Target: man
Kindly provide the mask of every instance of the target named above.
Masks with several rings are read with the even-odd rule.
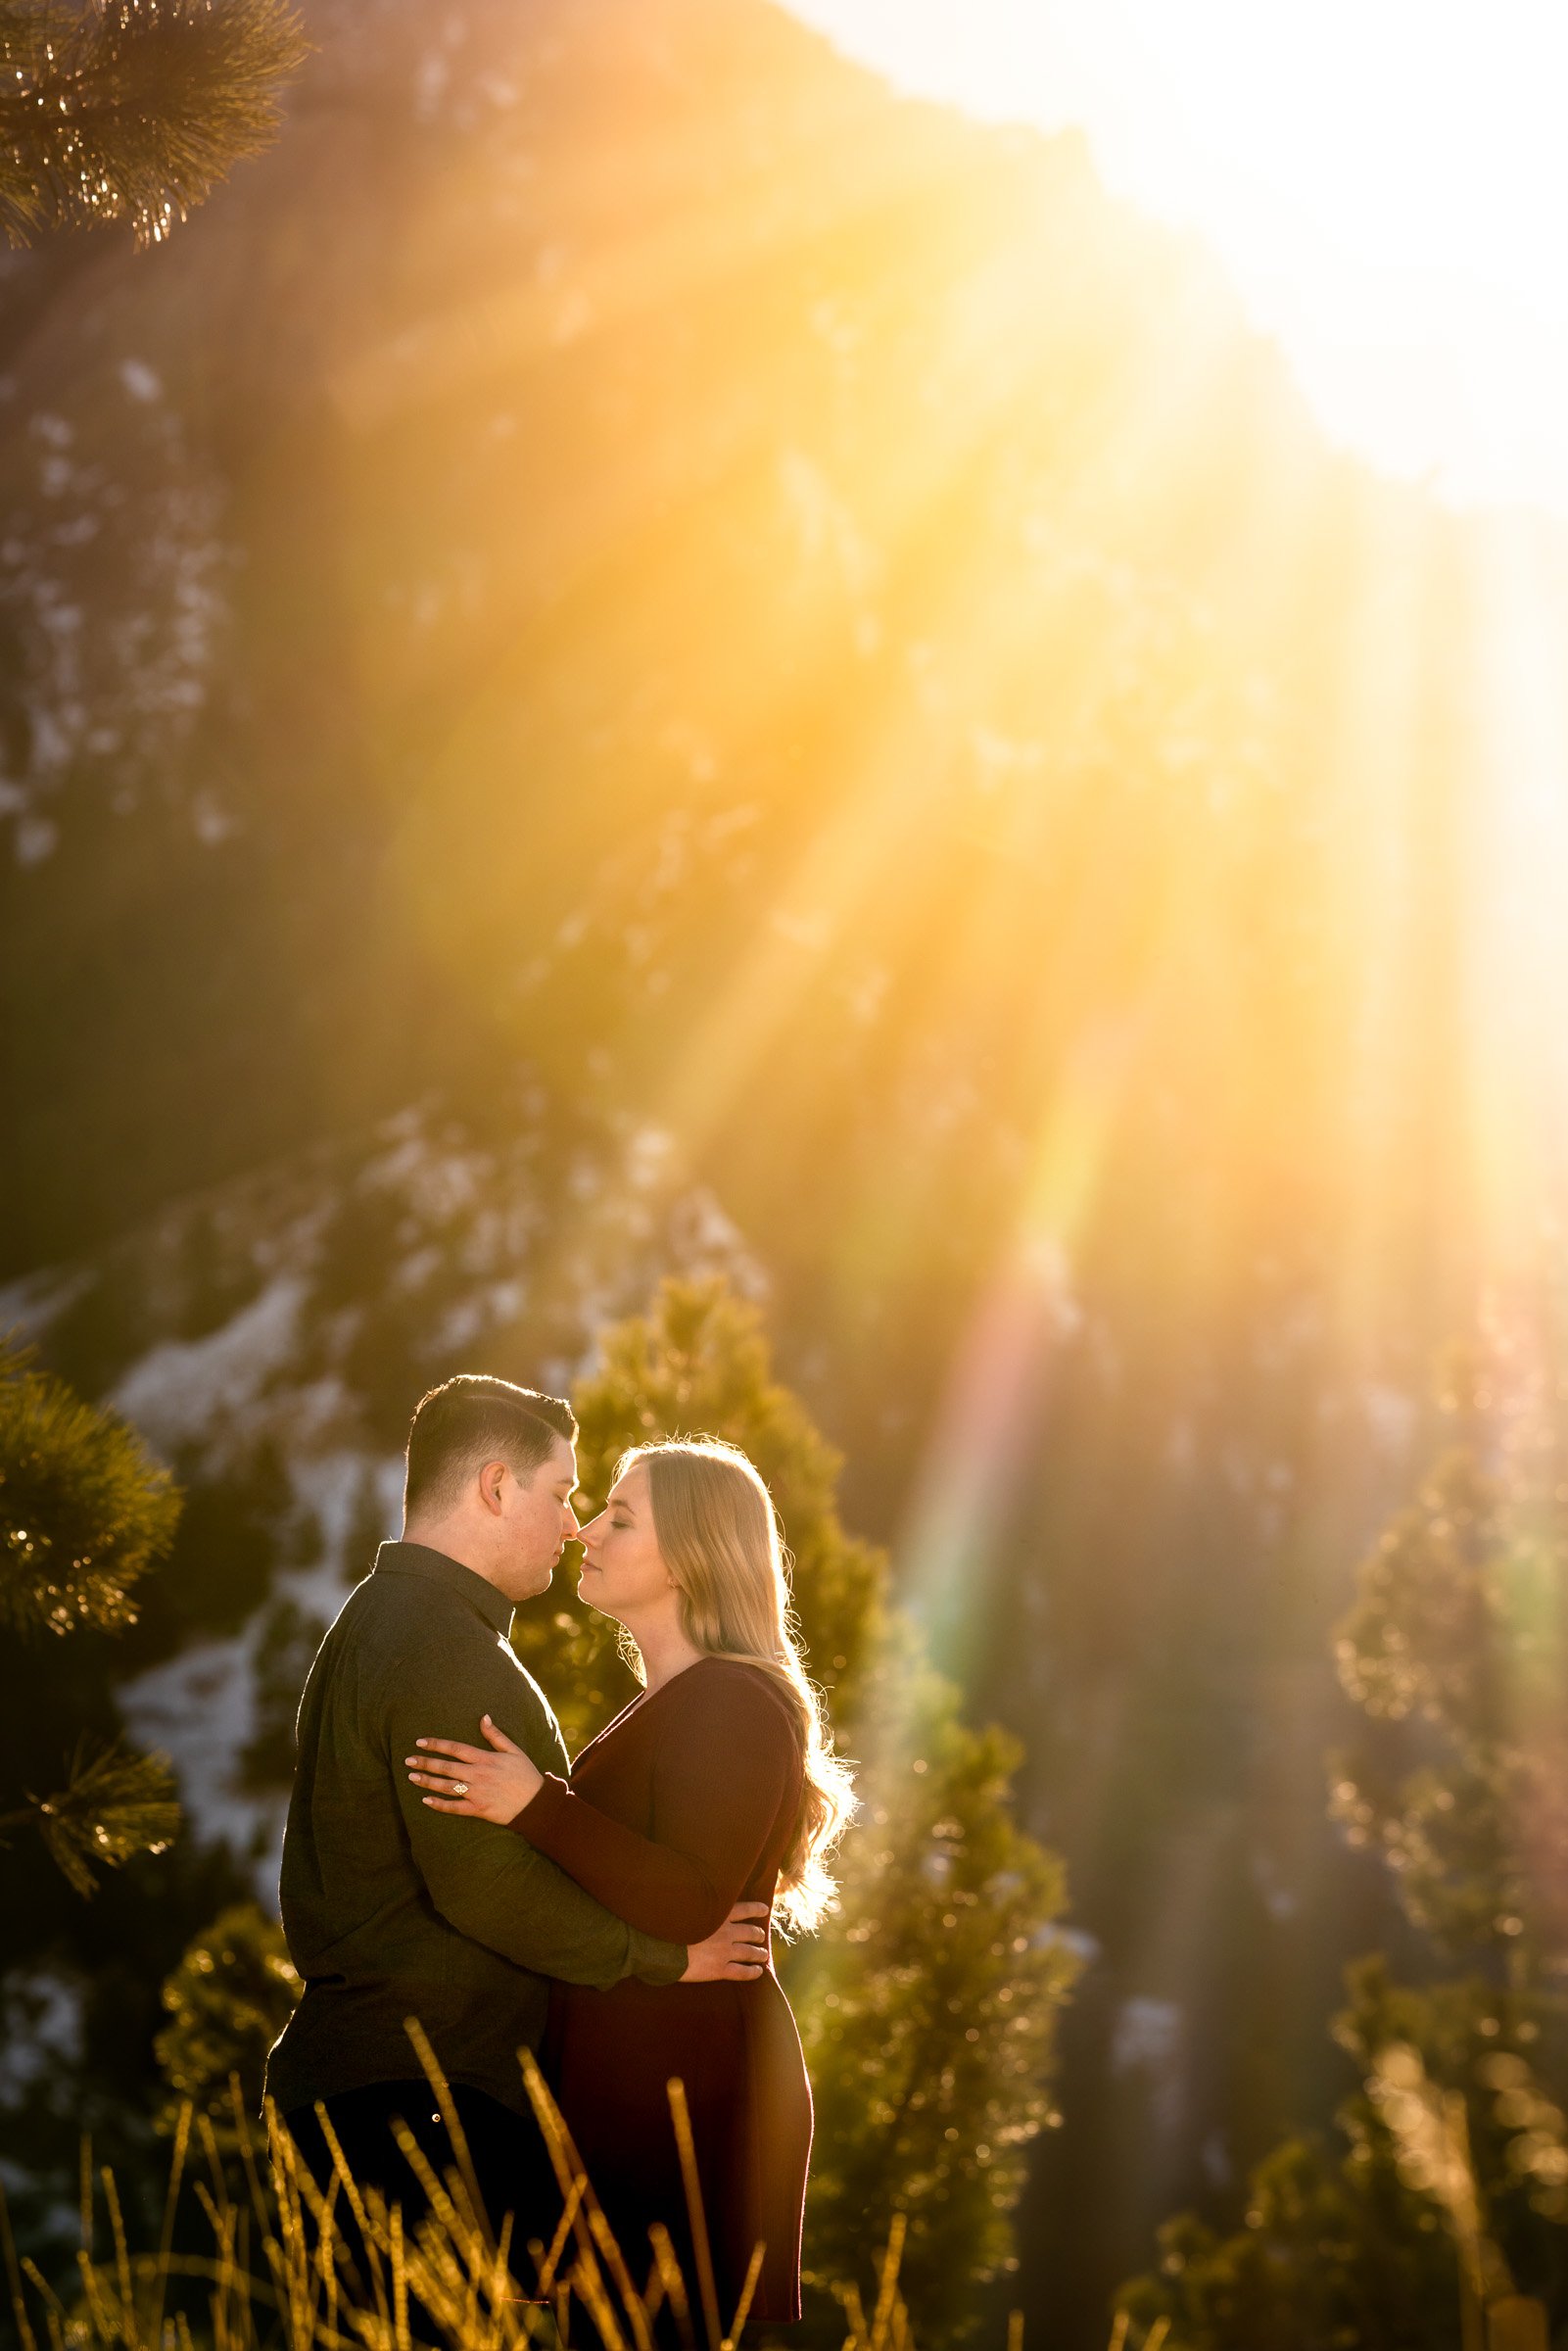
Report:
[[[306,1991],[268,2058],[267,2090],[319,2180],[330,2175],[330,2147],[313,2109],[322,2103],[353,2173],[417,2218],[426,2201],[392,2129],[404,2122],[441,2176],[452,2157],[404,2025],[416,2016],[446,2072],[493,2226],[514,2210],[519,2243],[548,2231],[551,2188],[541,2136],[532,2120],[516,2052],[542,2036],[550,1977],[604,1988],[630,1975],[656,1985],[755,1977],[765,1954],[761,1905],[741,1905],[712,1938],[689,1950],[641,1934],[615,1917],[511,1831],[429,1810],[403,1766],[419,1735],[473,1738],[485,1712],[545,1770],[565,1778],[568,1756],[551,1706],[508,1645],[512,1605],[546,1590],[566,1543],[576,1535],[576,1421],[565,1401],[489,1377],[462,1375],[428,1393],[415,1410],[408,1439],[403,1539],[381,1545],[372,1573],[349,1596],[308,1676],[299,1720],[299,1759],[284,1840],[280,1900],[289,1949]]]

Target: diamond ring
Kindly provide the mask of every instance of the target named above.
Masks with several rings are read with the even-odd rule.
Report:
[[[468,1782],[463,1781],[454,1781],[451,1784],[452,1794],[459,1799],[466,1798],[469,1792]]]

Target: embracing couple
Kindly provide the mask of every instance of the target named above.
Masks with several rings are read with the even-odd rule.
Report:
[[[318,2180],[330,2176],[333,2136],[355,2175],[417,2220],[427,2202],[395,2132],[410,2133],[439,2177],[453,2160],[404,2025],[417,2017],[447,2074],[492,2227],[513,2213],[516,2243],[549,2237],[560,2206],[517,2058],[532,2047],[637,2281],[650,2263],[649,2229],[662,2224],[690,2278],[687,2204],[666,2084],[685,2084],[721,2308],[733,2310],[756,2244],[764,2248],[752,2312],[775,2323],[798,2317],[800,2226],[813,2114],[797,2032],[772,1965],[769,1930],[813,1927],[832,1891],[826,1861],[851,1801],[791,1628],[780,1526],[766,1484],[741,1453],[708,1439],[649,1444],[625,1455],[601,1513],[579,1527],[575,1419],[567,1402],[493,1378],[462,1375],[423,1398],[409,1431],[403,1539],[385,1545],[327,1633],[305,1689],[280,1881],[284,1926],[305,1994],[268,2059],[267,2090]],[[507,1641],[513,1605],[543,1593],[569,1539],[583,1541],[582,1599],[624,1628],[640,1663],[641,1692],[570,1765],[554,1712]]]

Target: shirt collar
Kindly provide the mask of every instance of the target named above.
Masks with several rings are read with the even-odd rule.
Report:
[[[410,1575],[445,1587],[472,1606],[500,1636],[508,1636],[514,1604],[486,1579],[451,1557],[422,1544],[401,1540],[383,1542],[378,1549],[373,1572]]]

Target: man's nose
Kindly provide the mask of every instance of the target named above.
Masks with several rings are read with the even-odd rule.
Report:
[[[581,1533],[581,1523],[572,1505],[568,1502],[564,1511],[568,1539],[574,1539]]]

